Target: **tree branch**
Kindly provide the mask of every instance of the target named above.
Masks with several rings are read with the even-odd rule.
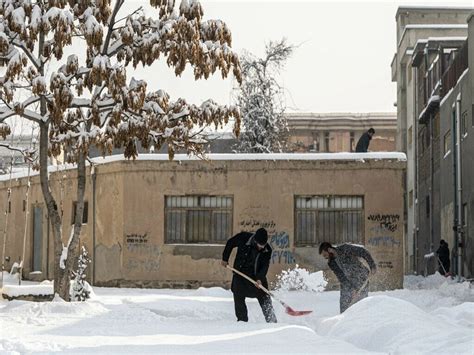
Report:
[[[19,48],[23,50],[24,54],[25,53],[37,70],[40,70],[41,66],[41,64],[39,60],[28,50],[22,42],[15,40],[12,42],[14,46]]]
[[[37,151],[36,150],[32,150],[25,148],[15,147],[9,144],[4,143],[0,143],[0,147],[3,147],[9,150],[18,152],[22,154],[24,158],[30,162],[32,162],[36,159],[33,158],[33,154]]]
[[[124,0],[117,0],[112,14],[109,20],[107,36],[101,52],[103,56],[107,53],[112,33],[113,33],[113,28],[115,24],[115,18],[118,13],[124,2]]]

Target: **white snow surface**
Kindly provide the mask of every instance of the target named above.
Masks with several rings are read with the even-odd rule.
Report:
[[[233,310],[232,292],[219,288],[201,288],[194,290],[94,288],[95,294],[90,301],[66,303],[57,298],[52,302],[37,303],[22,301],[0,301],[0,354],[65,352],[70,353],[190,353],[319,354],[339,353],[350,354],[404,354],[409,353],[434,354],[472,354],[474,350],[474,289],[467,283],[455,283],[438,274],[428,277],[407,277],[404,289],[392,291],[370,293],[369,297],[351,307],[343,314],[339,315],[339,292],[276,291],[276,295],[297,310],[311,309],[314,313],[303,317],[292,317],[285,314],[283,308],[275,301],[274,305],[279,324],[266,324],[256,300],[248,300],[249,323],[236,323]]]

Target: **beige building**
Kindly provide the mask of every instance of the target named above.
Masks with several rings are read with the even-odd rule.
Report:
[[[287,113],[290,147],[293,151],[302,152],[354,152],[357,143],[362,134],[370,128],[374,128],[376,133],[371,141],[369,151],[396,151],[396,145],[395,141],[397,125],[397,118],[396,113]]]
[[[342,154],[210,155],[207,162],[178,155],[171,163],[166,155],[141,155],[137,161],[129,161],[117,156],[96,160],[95,175],[88,177],[81,243],[87,248],[93,260],[89,274],[94,285],[112,286],[167,287],[228,286],[231,274],[219,265],[224,245],[229,237],[242,230],[254,231],[259,227],[266,227],[271,235],[270,241],[273,248],[269,277],[273,282],[278,273],[297,264],[314,271],[328,268],[326,262],[318,253],[319,242],[326,241],[364,244],[375,258],[379,269],[372,286],[379,289],[402,287],[403,213],[402,177],[405,166],[405,155],[400,153]],[[53,242],[48,226],[47,214],[37,176],[31,177],[31,189],[26,202],[27,177],[16,176],[14,180],[3,179],[0,183],[0,194],[6,198],[8,185],[12,184],[11,206],[7,205],[6,256],[10,257],[9,267],[20,260],[24,249],[24,277],[42,279],[53,277]],[[53,190],[62,211],[64,237],[68,236],[72,225],[75,194],[75,171],[56,167],[51,174]],[[5,228],[5,215],[1,214],[0,227]],[[2,232],[0,242],[4,242]]]

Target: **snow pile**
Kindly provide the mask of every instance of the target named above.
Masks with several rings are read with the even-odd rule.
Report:
[[[6,271],[3,271],[3,281],[4,285],[11,284],[13,285],[18,284],[19,280],[19,273],[10,273]],[[19,266],[18,262],[17,264],[16,262],[15,264]],[[13,270],[13,267],[12,268]]]
[[[322,271],[311,273],[307,270],[296,265],[294,269],[283,270],[281,274],[277,276],[277,289],[281,291],[288,291],[297,290],[317,292],[323,292],[328,282],[325,279]]]
[[[47,284],[31,285],[4,285],[2,289],[1,288],[1,293],[10,297],[15,297],[27,295],[41,296],[52,295],[54,292],[54,288],[52,283],[45,283]]]
[[[344,340],[360,348],[371,351],[381,351],[391,353],[428,353],[461,354],[474,347],[474,338],[471,330],[459,326],[446,320],[442,320],[422,310],[409,302],[387,296],[376,296],[367,298],[357,303],[341,315],[334,317],[322,322],[319,331],[329,336]]]
[[[448,277],[443,276],[437,272],[436,273],[427,277],[410,275],[405,277],[404,284],[405,289],[412,290],[432,290],[439,295],[443,297],[455,299],[457,302],[452,304],[457,304],[461,302],[465,302],[474,301],[474,289],[470,282],[458,282]]]

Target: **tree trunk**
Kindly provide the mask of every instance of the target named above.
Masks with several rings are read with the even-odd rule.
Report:
[[[40,123],[40,152],[39,156],[40,174],[40,182],[51,225],[54,243],[54,258],[55,262],[54,271],[54,291],[62,297],[62,293],[60,291],[62,269],[58,266],[62,251],[62,228],[61,217],[58,211],[57,204],[53,196],[50,188],[48,172],[48,146],[49,138],[48,134],[49,128],[49,123]]]
[[[69,300],[69,292],[70,278],[74,269],[79,256],[80,249],[79,246],[80,235],[83,219],[84,203],[84,199],[86,183],[86,171],[85,154],[81,151],[78,155],[77,164],[77,195],[75,217],[72,234],[72,236],[68,242],[67,248],[68,248],[67,258],[63,265],[65,265],[64,274],[61,281],[61,291],[66,297],[61,297],[66,300]]]

